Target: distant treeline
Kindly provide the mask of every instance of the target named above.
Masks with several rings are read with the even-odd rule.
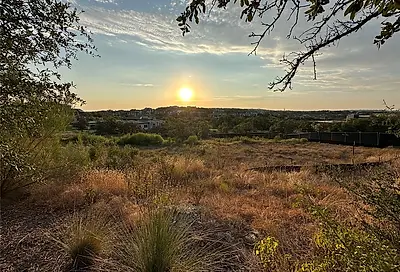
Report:
[[[291,115],[287,115],[283,112],[279,116],[272,114],[266,114],[248,117],[238,116],[232,116],[208,117],[188,115],[182,114],[178,116],[163,118],[164,122],[162,126],[146,132],[156,133],[161,135],[166,138],[175,138],[179,140],[186,140],[190,135],[195,135],[201,139],[210,137],[212,133],[233,133],[240,134],[261,132],[273,135],[282,135],[306,132],[360,132],[398,133],[400,130],[400,118],[398,113],[383,113],[366,118],[356,118],[347,120],[332,122],[321,122],[299,118]],[[135,127],[131,124],[122,122],[115,117],[110,118],[98,119],[95,133],[99,135],[114,135],[118,136],[130,133],[141,132],[140,128]],[[81,117],[79,125],[75,127],[79,129],[86,126],[84,118]]]

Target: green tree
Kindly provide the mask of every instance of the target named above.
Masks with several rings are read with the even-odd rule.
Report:
[[[155,132],[160,132],[163,136],[176,138],[183,141],[187,139],[190,136],[194,135],[202,139],[208,138],[209,130],[211,128],[210,123],[206,120],[199,119],[183,118],[177,117],[175,118],[167,118],[165,122],[160,130],[155,130]]]
[[[88,129],[89,123],[86,117],[81,115],[77,115],[76,118],[75,122],[73,124],[74,127],[79,130],[84,130]]]
[[[114,117],[108,117],[103,120],[104,121],[99,121],[96,126],[96,133],[100,135],[120,135],[139,132],[141,130],[140,129],[136,124],[127,122],[123,122],[118,120]]]
[[[254,39],[253,43],[255,47],[249,54],[255,54],[263,39],[283,20],[288,20],[291,25],[288,30],[287,37],[296,39],[306,49],[301,51],[292,53],[283,57],[282,61],[288,68],[283,77],[277,77],[275,81],[271,82],[269,88],[281,91],[292,87],[292,81],[301,65],[310,59],[314,64],[314,75],[316,79],[315,56],[321,49],[334,45],[344,38],[356,32],[377,19],[381,19],[381,31],[374,39],[373,43],[380,47],[400,30],[400,0],[338,0],[334,1],[324,0],[274,0],[270,1],[264,0],[212,0],[208,7],[205,0],[191,0],[186,8],[177,19],[179,27],[184,35],[190,31],[190,22],[194,21],[197,25],[200,20],[200,14],[217,7],[223,9],[227,8],[229,3],[240,4],[242,10],[240,18],[247,22],[252,22],[254,17],[271,18],[269,22],[262,22],[264,29],[261,33],[252,33],[248,36]],[[301,16],[305,16],[307,20],[312,22],[308,29],[302,30],[296,36],[296,32]]]
[[[92,39],[84,27],[79,24],[79,14],[76,9],[72,9],[69,3],[53,0],[5,0],[0,3],[1,16],[0,21],[0,119],[3,127],[7,132],[11,132],[16,135],[28,128],[33,131],[42,118],[41,112],[36,109],[46,107],[47,102],[69,105],[82,101],[71,91],[72,83],[61,81],[61,76],[58,69],[63,66],[71,67],[72,60],[77,58],[77,51],[83,51],[93,55],[95,48],[92,44]],[[29,127],[21,126],[21,123],[29,123]]]
[[[49,157],[49,146],[55,145],[46,145],[46,141],[53,141],[58,132],[62,130],[70,123],[72,115],[71,106],[83,102],[70,90],[74,85],[70,82],[63,82],[59,72],[61,67],[70,68],[73,60],[77,58],[77,53],[82,51],[95,56],[95,49],[90,34],[79,22],[79,12],[64,1],[50,0],[5,0],[0,2],[0,122],[1,126],[0,135],[0,170],[2,174],[0,178],[2,193],[6,183],[14,181],[24,185],[29,184],[37,178],[34,170],[38,168],[39,158]],[[7,188],[16,187],[8,184]]]

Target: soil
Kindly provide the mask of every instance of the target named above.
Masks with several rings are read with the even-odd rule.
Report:
[[[0,241],[0,271],[19,271],[64,271],[65,263],[65,254],[61,248],[52,240],[50,236],[59,226],[63,224],[63,219],[65,216],[65,212],[51,212],[43,208],[32,205],[25,200],[17,204],[13,203],[3,204],[1,208]]]

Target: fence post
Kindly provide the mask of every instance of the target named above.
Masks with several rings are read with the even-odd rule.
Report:
[[[380,134],[381,133],[377,132],[377,147],[381,146],[380,145]]]

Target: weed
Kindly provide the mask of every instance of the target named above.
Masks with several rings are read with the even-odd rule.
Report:
[[[224,192],[226,193],[230,192],[231,189],[230,188],[229,184],[226,182],[222,181],[219,185],[219,189]]]
[[[279,244],[275,237],[268,236],[260,241],[255,245],[254,250],[255,255],[259,257],[261,262],[266,269],[270,269],[273,264],[273,260],[275,256],[277,253],[277,249]]]

